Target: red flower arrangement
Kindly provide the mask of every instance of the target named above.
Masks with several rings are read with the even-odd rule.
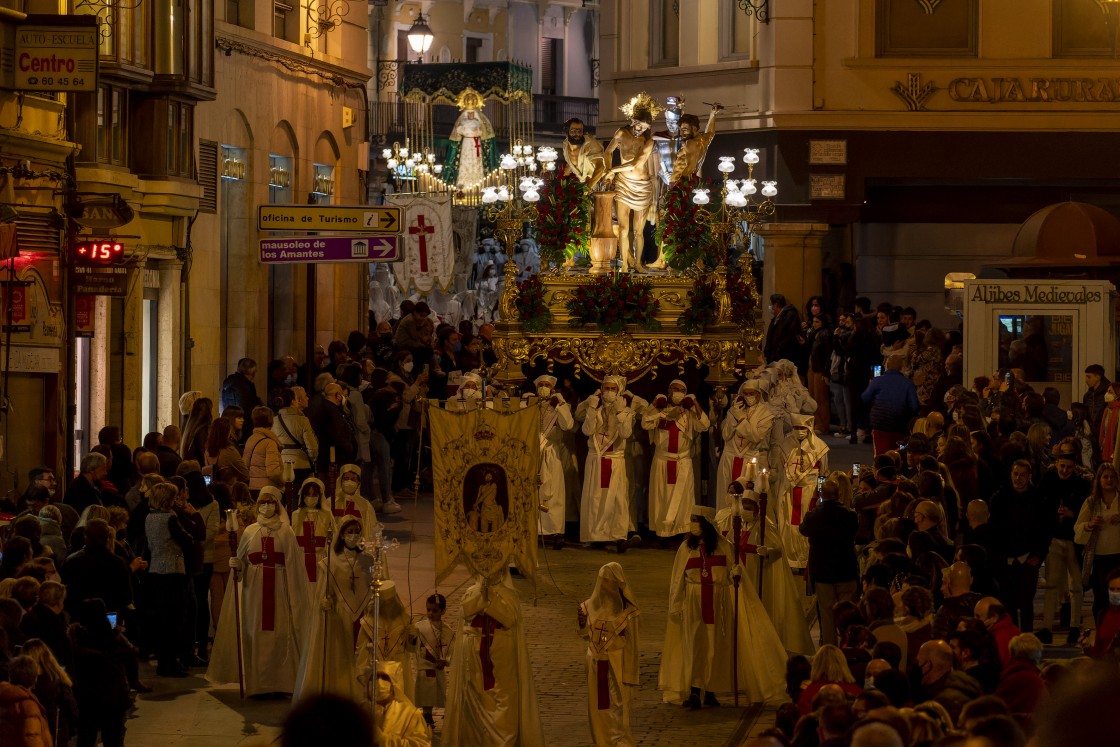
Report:
[[[700,207],[692,202],[693,190],[706,184],[699,176],[695,175],[687,179],[682,179],[667,192],[665,213],[656,228],[655,239],[669,267],[679,272],[693,268],[712,241],[708,223],[699,217]]]
[[[591,281],[578,287],[566,305],[570,315],[569,324],[576,328],[596,323],[605,333],[613,334],[623,331],[628,324],[638,325],[650,332],[661,328],[656,316],[660,308],[660,302],[654,298],[650,283],[634,279],[628,274],[612,273],[593,277]]]
[[[717,310],[714,294],[715,286],[714,277],[710,274],[697,278],[693,290],[689,292],[689,305],[678,319],[678,324],[685,334],[698,334],[705,327],[715,323]],[[757,316],[758,299],[754,288],[753,279],[749,274],[744,274],[741,268],[733,267],[728,270],[727,281],[727,289],[731,304],[731,322],[743,330],[755,323]]]
[[[578,254],[588,256],[590,243],[590,222],[592,199],[590,190],[567,171],[566,164],[560,159],[554,177],[547,179],[537,207],[539,217],[537,227],[542,268],[552,265],[560,266],[568,259]]]
[[[533,275],[518,284],[518,295],[516,303],[520,321],[528,332],[542,332],[550,326],[552,318],[551,312],[545,302],[543,284],[538,275]]]

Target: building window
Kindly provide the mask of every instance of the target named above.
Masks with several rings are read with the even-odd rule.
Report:
[[[298,44],[298,14],[294,6],[279,0],[274,2],[273,23],[273,36],[282,39]]]
[[[650,66],[675,66],[679,64],[680,25],[679,20],[679,0],[650,0]]]
[[[747,15],[733,3],[720,4],[719,43],[719,59],[724,60],[732,60],[749,59],[753,58],[752,38],[755,31],[755,15]]]
[[[877,55],[881,57],[977,57],[978,44],[979,2],[975,0],[942,0],[934,13],[927,13],[923,5],[912,0],[876,0],[876,31]]]
[[[254,3],[250,0],[225,0],[225,22],[247,28],[254,28],[253,17]]]
[[[154,0],[157,2],[154,27],[155,49],[155,72],[159,75],[182,76],[184,72],[186,35],[186,0]]]
[[[1118,39],[1115,26],[1120,22],[1120,7],[1094,0],[1054,0],[1052,7],[1053,17],[1053,56],[1058,57],[1116,57],[1118,52]]]
[[[165,147],[166,173],[170,176],[193,178],[193,105],[170,100],[167,104],[166,123],[166,142]]]
[[[213,6],[211,0],[189,0],[189,13],[190,31],[189,40],[190,64],[189,79],[194,83],[204,86],[211,86],[213,82]]]
[[[127,95],[124,89],[108,85],[102,85],[91,95],[93,106],[89,107],[79,106],[75,107],[79,114],[77,125],[78,140],[83,145],[81,161],[121,165],[125,165],[126,157],[125,123],[127,108]],[[92,118],[84,113],[89,112]]]
[[[480,62],[480,56],[483,40],[479,38],[471,37],[466,37],[464,41],[465,43],[465,62],[470,63]]]
[[[563,88],[563,39],[545,38],[541,40],[540,90],[542,95],[550,96],[561,95]]]

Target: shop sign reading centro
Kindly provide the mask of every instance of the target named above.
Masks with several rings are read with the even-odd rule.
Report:
[[[98,46],[99,36],[95,16],[80,16],[30,16],[15,29],[15,46],[12,64],[12,88],[25,91],[94,91],[97,87]]]
[[[1008,286],[1005,282],[998,285],[988,285],[978,284],[971,287],[970,301],[988,304],[1020,303],[1025,304],[1084,304],[1101,302],[1103,297],[1100,290],[1083,286],[1055,285],[1043,283]]]

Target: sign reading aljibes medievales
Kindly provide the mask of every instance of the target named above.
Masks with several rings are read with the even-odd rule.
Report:
[[[1101,290],[1066,285],[1060,286],[1042,284],[1024,284],[1018,287],[1009,287],[1005,284],[995,285],[977,285],[972,288],[972,294],[969,300],[988,304],[1007,303],[1042,304],[1084,304],[1101,302],[1103,298]]]

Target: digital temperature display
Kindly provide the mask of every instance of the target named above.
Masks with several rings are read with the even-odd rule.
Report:
[[[109,263],[120,262],[124,257],[124,246],[118,242],[107,240],[86,240],[75,243],[74,252],[76,258],[83,261],[95,263]]]

